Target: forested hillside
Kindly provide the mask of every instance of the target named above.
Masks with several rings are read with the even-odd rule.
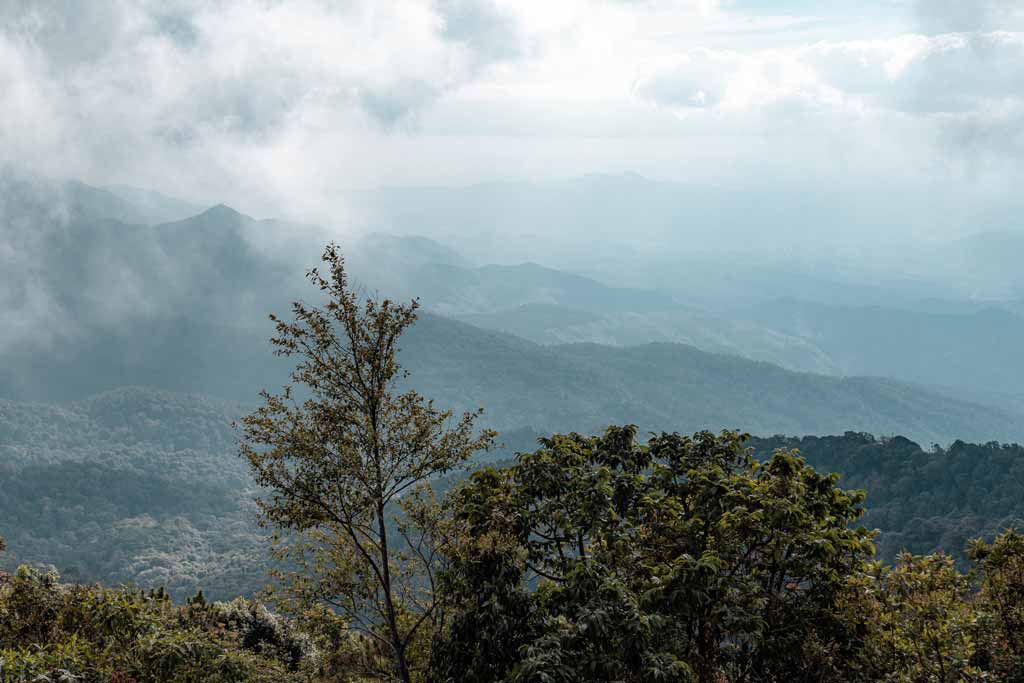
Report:
[[[684,431],[740,426],[754,433],[833,433],[851,430],[903,435],[929,443],[963,439],[1012,441],[1022,439],[1022,422],[1011,413],[966,402],[917,387],[879,378],[837,378],[789,371],[767,363],[758,363],[733,356],[712,354],[681,344],[653,344],[618,348],[587,343],[544,347],[508,336],[425,314],[403,341],[404,357],[415,387],[457,408],[485,407],[490,424],[505,429],[528,425],[542,431],[573,429],[589,431],[610,423],[633,422],[645,429],[680,429]]]
[[[752,440],[751,445],[762,458],[779,448],[796,448],[817,471],[840,473],[842,486],[867,491],[866,513],[859,523],[884,531],[876,541],[878,553],[883,559],[892,560],[901,550],[923,555],[941,549],[961,559],[969,540],[979,536],[991,537],[1001,529],[1024,526],[1024,446],[995,443],[974,444],[957,441],[944,447],[933,446],[927,449],[903,437],[879,439],[867,434],[849,432],[841,436],[772,437]]]
[[[22,560],[55,565],[70,579],[114,585],[130,582],[149,587],[164,586],[178,599],[195,593],[201,587],[213,596],[224,597],[253,593],[265,583],[263,556],[253,551],[259,542],[250,479],[235,452],[230,423],[239,413],[235,406],[196,395],[181,395],[145,389],[121,389],[63,406],[0,402],[0,514],[11,551],[4,560],[9,569]]]
[[[117,584],[130,581],[146,586],[164,586],[180,599],[201,588],[213,598],[252,594],[266,583],[263,539],[255,523],[254,492],[242,461],[237,457],[231,423],[241,412],[237,405],[199,396],[133,388],[105,393],[82,401],[61,405],[0,401],[0,517],[10,550],[3,561],[9,569],[21,560],[56,565],[68,578]],[[966,539],[1024,520],[1024,447],[955,443],[939,451],[925,450],[903,438],[877,439],[857,432],[842,436],[756,439],[750,443],[761,455],[779,447],[798,448],[817,470],[840,472],[843,487],[869,489],[864,525],[884,531],[877,542],[881,556],[889,560],[902,548],[921,553],[942,549],[961,557]],[[508,448],[489,455],[491,459],[509,460],[513,450],[530,450],[542,432],[521,428],[502,434],[498,440]],[[511,378],[497,384],[510,387]]]

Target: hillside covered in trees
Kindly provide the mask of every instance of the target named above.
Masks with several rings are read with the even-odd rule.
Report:
[[[1024,447],[997,443],[974,444],[957,441],[944,447],[935,446],[925,449],[903,437],[876,439],[869,434],[848,433],[841,436],[774,437],[753,440],[752,445],[759,457],[768,457],[776,448],[795,449],[818,471],[839,473],[844,488],[863,489],[868,493],[865,515],[857,523],[883,531],[875,541],[879,557],[890,561],[903,551],[926,554],[942,550],[962,560],[969,540],[978,536],[991,537],[1002,529],[1014,527],[1024,528]]]
[[[251,485],[243,463],[234,452],[236,437],[229,424],[242,413],[237,405],[199,396],[132,388],[101,394],[81,402],[59,405],[0,402],[0,473],[7,484],[0,488],[0,513],[11,548],[5,562],[9,570],[20,560],[56,565],[66,577],[115,585],[129,581],[148,587],[164,586],[179,600],[201,588],[216,599],[252,594],[266,583],[257,547],[264,540],[255,524]],[[867,489],[866,514],[859,523],[883,531],[876,541],[880,557],[890,561],[901,549],[923,554],[942,550],[962,559],[967,539],[990,534],[1024,519],[1024,446],[955,442],[940,449],[924,448],[900,436],[882,439],[850,431],[840,436],[754,438],[749,444],[761,458],[778,448],[798,448],[811,465],[822,472],[838,472],[844,488]],[[515,450],[530,450],[541,433],[529,428],[498,435],[505,448],[486,455],[489,460],[508,460]]]
[[[3,560],[9,570],[21,560],[56,565],[66,578],[115,585],[130,582],[147,587],[164,587],[178,599],[202,589],[217,597],[250,595],[264,584],[263,565],[252,551],[259,540],[251,497],[253,486],[234,450],[235,439],[229,424],[240,413],[236,406],[198,396],[129,388],[111,392],[65,406],[0,402],[0,511],[11,550]]]
[[[1024,537],[1012,531],[969,545],[966,575],[945,554],[901,554],[885,565],[873,561],[872,534],[858,524],[865,494],[838,487],[836,477],[817,472],[793,451],[780,450],[758,463],[737,434],[657,435],[641,443],[629,428],[609,428],[602,436],[553,435],[505,466],[483,468],[451,489],[437,514],[434,541],[444,550],[432,594],[440,619],[414,641],[403,661],[410,681],[593,681],[765,682],[781,680],[862,683],[883,680],[1013,682],[1024,663],[1022,596],[1024,592]],[[165,591],[79,585],[24,565],[11,575],[0,574],[0,680],[164,683],[168,681],[354,683],[397,680],[385,639],[371,631],[354,630],[336,614],[306,606],[288,618],[252,601],[209,602],[202,593],[174,603]],[[867,451],[895,457],[912,449],[903,439],[880,443],[860,433],[820,440],[841,448],[837,460],[848,464]]]

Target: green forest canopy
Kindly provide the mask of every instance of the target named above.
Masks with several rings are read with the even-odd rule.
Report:
[[[1024,663],[1024,536],[1010,530],[989,543],[973,542],[965,556],[975,573],[962,574],[947,555],[901,556],[887,566],[874,562],[869,533],[853,524],[862,513],[864,494],[843,489],[835,477],[817,472],[793,451],[782,449],[758,462],[737,434],[656,435],[638,442],[633,428],[611,428],[603,436],[555,435],[504,466],[483,468],[454,486],[441,515],[450,533],[436,594],[446,613],[444,623],[410,652],[414,680],[495,682],[678,681],[729,683],[772,681],[1016,681]],[[60,583],[57,575],[23,567],[0,579],[0,677],[2,681],[160,682],[383,681],[380,649],[333,620],[282,617],[249,600],[209,603],[202,594],[174,605],[164,590],[111,589]],[[898,448],[927,464],[971,455],[967,444],[920,456],[906,440],[877,441],[862,434],[827,439],[844,445],[843,463],[872,453],[902,461]],[[993,446],[975,448],[975,454],[1016,451]]]

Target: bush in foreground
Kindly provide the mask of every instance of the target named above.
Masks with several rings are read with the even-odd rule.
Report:
[[[184,683],[189,682],[240,683],[296,680],[297,674],[315,661],[316,653],[308,641],[257,603],[242,600],[207,604],[200,598],[190,604],[175,606],[163,590],[145,591],[61,584],[55,573],[41,573],[24,566],[0,583],[0,681],[7,683],[26,681],[73,683]]]

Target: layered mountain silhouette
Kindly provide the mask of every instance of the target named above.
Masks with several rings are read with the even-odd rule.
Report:
[[[607,286],[593,279],[536,265],[474,266],[452,249],[426,239],[379,236],[342,241],[354,272],[384,294],[420,296],[426,311],[403,344],[403,358],[415,386],[447,406],[487,409],[489,423],[506,429],[527,426],[542,430],[589,430],[613,422],[635,422],[645,429],[741,428],[762,433],[822,433],[849,429],[902,434],[927,442],[957,438],[1018,439],[1024,430],[1014,413],[923,387],[870,377],[846,378],[796,372],[778,365],[834,372],[834,359],[806,335],[787,334],[762,322],[739,322],[684,306],[662,291]],[[207,394],[245,403],[255,402],[259,389],[277,387],[286,379],[287,363],[270,355],[268,312],[287,313],[291,300],[316,296],[302,277],[322,245],[309,237],[311,226],[252,219],[221,204],[181,221],[152,225],[128,223],[103,213],[121,209],[121,202],[82,202],[74,213],[44,214],[23,208],[46,204],[45,188],[26,201],[5,204],[21,259],[4,273],[3,316],[12,323],[1,347],[0,396],[13,400],[70,401],[126,385]],[[876,365],[864,364],[849,374],[880,375]],[[295,234],[303,236],[305,246],[283,248]],[[461,315],[474,326],[438,314]],[[6,187],[13,196],[24,189]]]
[[[357,285],[387,296],[420,297],[424,311],[400,344],[411,385],[446,408],[486,410],[485,423],[501,430],[499,459],[534,446],[536,436],[570,430],[593,432],[613,423],[635,423],[643,430],[741,429],[761,435],[847,433],[826,440],[771,438],[752,442],[761,451],[798,445],[822,463],[886,496],[871,504],[870,523],[885,529],[883,549],[890,553],[905,545],[926,551],[1019,516],[1017,479],[998,475],[1015,467],[1020,448],[955,444],[947,451],[924,450],[903,438],[874,440],[858,432],[905,435],[923,444],[1024,439],[1024,403],[1005,398],[1019,376],[1020,302],[917,301],[906,292],[887,297],[884,287],[850,287],[770,270],[729,273],[728,287],[758,294],[756,304],[709,311],[694,304],[684,286],[612,286],[600,279],[531,262],[486,264],[428,236],[378,233],[339,239]],[[167,586],[178,599],[202,589],[213,598],[255,593],[263,583],[252,489],[229,422],[287,379],[289,363],[271,354],[269,312],[287,315],[291,300],[317,298],[303,277],[329,236],[314,226],[250,218],[223,204],[200,210],[186,202],[130,188],[100,188],[9,174],[0,178],[0,476],[18,480],[18,487],[0,487],[0,514],[11,549],[3,558],[8,568],[22,559],[54,564],[71,580]],[[984,469],[967,498],[921,522],[933,505],[917,484],[919,468],[928,470],[931,490],[965,491],[977,468]],[[643,179],[594,178],[567,188],[583,197],[627,181],[641,194],[650,190]],[[782,291],[837,298],[844,306],[768,296]],[[971,506],[981,511],[961,524],[959,515]],[[705,270],[683,274],[699,286]],[[977,492],[1000,490],[993,503]]]

